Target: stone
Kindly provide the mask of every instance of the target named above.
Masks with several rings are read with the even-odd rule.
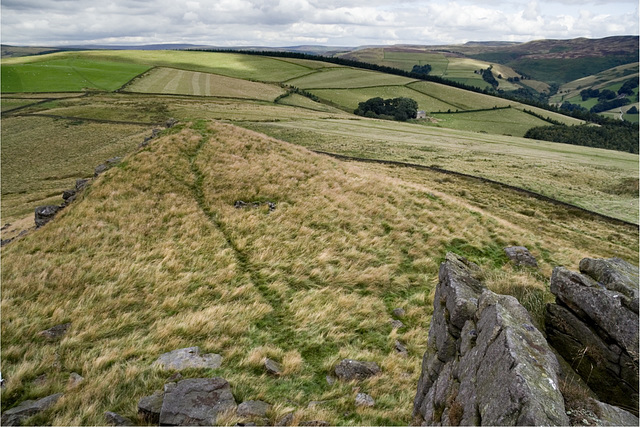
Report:
[[[396,339],[394,347],[395,351],[402,356],[408,356],[408,352],[406,346],[402,343]]]
[[[555,267],[552,273],[550,289],[556,297],[556,303],[547,305],[545,316],[545,325],[549,343],[569,362],[581,377],[603,402],[629,409],[634,415],[638,416],[638,345],[639,341],[638,324],[639,320],[637,303],[638,295],[638,269],[618,258],[604,259],[585,258],[580,263],[580,273],[571,271],[564,267]]]
[[[507,256],[515,265],[519,266],[532,267],[537,268],[538,266],[537,260],[533,256],[526,247],[520,246],[512,246],[510,247],[505,247],[504,250]]]
[[[391,319],[390,322],[392,329],[399,329],[405,326],[404,325],[400,320],[395,319]]]
[[[404,309],[400,308],[395,308],[392,312],[392,313],[395,317],[402,318],[404,317],[406,313]]]
[[[95,167],[94,172],[94,177],[96,177],[115,166],[121,162],[122,158],[123,157],[114,157],[107,160],[103,163]]]
[[[162,354],[153,364],[152,366],[157,366],[165,370],[174,370],[179,371],[190,368],[215,369],[220,368],[222,361],[221,355],[212,353],[206,354],[200,354],[200,349],[196,345],[195,347],[191,347],[174,350],[170,352]]]
[[[35,401],[31,400],[27,400],[21,403],[17,406],[6,411],[2,415],[0,424],[4,426],[19,426],[24,420],[49,408],[55,404],[63,395],[63,393],[57,393]]]
[[[152,424],[158,424],[160,419],[160,413],[162,408],[164,393],[163,391],[157,391],[152,395],[141,398],[138,403],[138,414],[142,417],[145,422]]]
[[[330,375],[326,375],[325,378],[328,385],[333,385],[336,381],[335,377],[334,377]]]
[[[215,424],[218,413],[228,410],[235,410],[237,406],[228,382],[221,377],[203,378],[186,379],[176,383],[171,383],[165,386],[164,397],[159,421],[161,425],[191,425],[206,426]]]
[[[106,411],[104,414],[105,420],[107,421],[107,425],[116,426],[131,426],[135,424],[129,419],[123,416],[114,412]]]
[[[376,375],[380,373],[381,371],[378,365],[374,362],[353,360],[354,359],[343,359],[335,368],[335,374],[339,379],[344,381],[359,380],[363,380]]]
[[[68,384],[66,385],[70,388],[73,388],[77,387],[84,381],[84,377],[75,372],[72,372],[69,377]]]
[[[76,192],[80,192],[81,191],[89,185],[90,180],[88,179],[77,179],[75,184],[75,188]]]
[[[56,325],[46,330],[39,332],[38,335],[47,339],[48,340],[52,341],[60,338],[66,334],[72,323],[65,323],[63,324]]]
[[[275,426],[289,426],[293,424],[294,416],[295,415],[291,412],[286,414],[283,417],[275,423]]]
[[[358,393],[355,399],[355,405],[361,407],[372,407],[375,405],[375,401],[370,395],[363,393]]]
[[[238,417],[266,417],[267,411],[270,411],[271,405],[265,402],[261,401],[246,401],[238,405],[237,412]]]
[[[305,421],[300,423],[299,425],[302,426],[321,427],[329,426],[329,423],[325,421],[321,420],[313,420],[309,421]]]
[[[282,372],[282,368],[281,364],[271,359],[267,358],[266,358],[264,362],[264,366],[266,370],[269,374],[276,375],[280,375]]]
[[[73,197],[75,197],[76,193],[75,187],[74,189],[69,189],[64,191],[62,195],[63,200],[67,201],[69,199]]]
[[[448,252],[440,268],[434,301],[434,310],[415,399],[413,415],[415,424],[442,425],[538,425],[569,425],[563,398],[558,385],[559,363],[541,332],[536,329],[527,311],[511,296],[498,295],[485,288],[479,280],[479,267],[460,256]]]
[[[598,417],[600,421],[598,424],[605,426],[632,426],[636,427],[640,425],[640,421],[637,416],[634,415],[629,412],[617,407],[598,401],[593,401],[598,407]]]
[[[41,227],[49,222],[53,219],[60,209],[60,207],[56,205],[48,205],[46,206],[39,206],[35,208],[35,222],[36,228]]]

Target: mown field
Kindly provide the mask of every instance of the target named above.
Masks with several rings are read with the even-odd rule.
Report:
[[[172,374],[150,366],[162,352],[197,345],[205,352],[219,352],[224,358],[219,370],[185,370],[184,377],[222,376],[230,382],[236,401],[265,400],[274,406],[267,416],[272,423],[293,411],[295,424],[320,419],[332,425],[407,425],[411,420],[411,410],[429,323],[438,267],[447,250],[462,254],[481,264],[486,284],[495,291],[516,295],[539,322],[546,302],[552,299],[546,284],[553,265],[576,266],[583,256],[620,256],[637,263],[638,229],[605,221],[483,183],[428,171],[340,161],[309,152],[305,148],[220,122],[196,120],[172,128],[96,180],[87,192],[48,225],[2,248],[2,373],[7,385],[2,391],[2,407],[9,408],[24,400],[63,391],[66,395],[48,410],[28,420],[31,425],[101,425],[104,411],[116,411],[142,424],[137,412],[137,400],[162,388]],[[325,377],[342,358],[366,359],[379,363],[381,375],[358,383],[327,382]],[[541,263],[536,271],[511,267],[501,249],[510,243],[528,246]],[[69,331],[59,342],[48,342],[36,333],[63,321],[72,323]],[[261,365],[266,356],[283,364],[283,374],[277,379],[265,374]],[[275,202],[275,208],[234,209],[235,200]],[[374,408],[355,407],[356,392],[368,392],[376,401]],[[404,308],[403,328],[391,328],[392,309]],[[66,388],[71,371],[86,378],[78,388]],[[401,357],[394,348],[396,339],[408,346],[408,357]],[[221,424],[232,425],[243,420],[231,415],[219,418]]]

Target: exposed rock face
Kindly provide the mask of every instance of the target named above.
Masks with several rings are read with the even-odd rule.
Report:
[[[238,405],[237,411],[237,415],[241,417],[266,417],[267,412],[272,407],[268,403],[261,401],[246,401]]]
[[[381,372],[379,366],[374,362],[351,360],[353,359],[343,359],[335,368],[335,373],[338,378],[344,381],[361,380],[374,376]]]
[[[166,384],[160,417],[160,425],[215,425],[217,413],[231,409],[235,410],[237,406],[228,382],[222,378],[204,378],[186,379],[176,383]]]
[[[220,367],[222,362],[222,357],[218,354],[200,354],[200,350],[198,346],[180,349],[179,349],[163,354],[154,362],[154,365],[166,370],[176,370],[178,371],[189,368],[203,368],[216,369]]]
[[[39,332],[38,335],[43,337],[49,340],[55,340],[65,335],[69,329],[71,325],[71,323],[62,324],[56,325],[46,330]]]
[[[273,375],[280,375],[282,372],[282,368],[281,364],[271,359],[267,358],[266,358],[264,362],[264,366],[267,372]]]
[[[117,413],[109,411],[106,411],[104,414],[105,420],[107,421],[107,425],[118,426],[129,426],[134,425],[131,420]]]
[[[538,267],[537,261],[529,251],[526,247],[520,246],[512,246],[504,248],[504,250],[509,259],[516,265],[520,266],[533,267]]]
[[[2,414],[1,425],[6,426],[19,426],[23,421],[32,416],[47,409],[53,405],[63,396],[62,392],[42,398],[36,401],[30,400],[26,400],[17,406],[6,411]]]
[[[152,395],[143,397],[139,400],[138,405],[138,414],[147,422],[153,424],[158,424],[159,422],[161,409],[162,409],[163,398],[164,394],[163,391],[157,391]]]
[[[434,312],[429,333],[428,346],[423,359],[422,373],[414,403],[414,420],[417,424],[438,425],[567,425],[569,421],[565,413],[564,401],[558,386],[559,363],[542,335],[533,325],[529,314],[513,297],[498,295],[486,289],[478,279],[479,268],[462,257],[449,253],[441,267],[434,302]]]
[[[35,208],[35,224],[37,228],[41,227],[53,219],[54,217],[60,209],[60,207],[56,205],[49,205],[47,206],[40,206]]]
[[[581,274],[559,266],[553,270],[551,281],[551,291],[556,297],[556,304],[548,304],[546,314],[546,328],[549,341],[580,375],[601,400],[613,405],[620,406],[638,414],[638,269],[619,259],[583,259],[580,263]]]

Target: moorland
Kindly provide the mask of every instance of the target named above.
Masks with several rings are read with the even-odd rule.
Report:
[[[28,423],[66,425],[104,424],[104,411],[116,411],[138,422],[137,400],[160,389],[172,374],[150,366],[161,353],[193,345],[223,356],[222,366],[216,370],[182,372],[187,377],[216,374],[230,381],[236,400],[264,400],[274,405],[267,416],[272,423],[292,411],[296,422],[317,419],[340,425],[405,425],[411,421],[411,409],[431,315],[438,268],[448,250],[465,256],[482,266],[485,282],[494,291],[516,296],[540,324],[545,304],[553,299],[547,285],[552,268],[559,265],[574,266],[584,257],[619,257],[638,264],[638,156],[632,153],[522,138],[529,129],[555,121],[580,126],[581,120],[532,105],[440,83],[307,59],[201,51],[121,51],[95,50],[10,58],[2,60],[2,239],[16,238],[2,248],[2,397],[3,409],[63,390],[66,395],[51,408],[31,418]],[[412,97],[429,119],[399,122],[354,116],[358,103],[373,97]],[[61,203],[61,193],[78,179],[92,177],[94,166],[117,155],[125,158],[115,167],[97,177],[78,198],[41,229],[33,230],[34,206]],[[325,380],[342,358],[375,360],[383,373],[358,385]],[[512,266],[502,250],[507,245],[526,245],[539,260],[538,270]],[[72,326],[58,342],[45,340],[37,333],[62,322]],[[277,379],[266,374],[262,366],[265,356],[281,362],[284,371]],[[376,398],[375,407],[356,407],[353,398],[361,390]],[[71,371],[86,378],[78,388],[67,387]],[[394,308],[405,309],[400,329],[391,324]],[[407,347],[407,357],[397,354],[396,340]],[[218,422],[233,424],[241,420],[231,414]],[[139,146],[155,129],[163,129],[147,144]],[[170,117],[179,121],[174,127],[163,127]],[[250,203],[249,208],[235,208],[237,200]],[[353,157],[346,161],[320,152]]]

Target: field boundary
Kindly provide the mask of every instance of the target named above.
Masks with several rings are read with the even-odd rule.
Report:
[[[592,211],[570,203],[561,201],[526,189],[501,182],[482,177],[431,166],[388,160],[364,158],[344,155],[316,150],[309,150],[315,153],[325,155],[336,158],[340,160],[362,162],[396,166],[425,170],[472,179],[485,183],[497,185],[503,188],[518,192],[534,198],[571,209],[577,210],[591,215],[607,221],[632,227],[637,230],[638,224]]]
[[[163,123],[140,122],[130,121],[123,121],[91,118],[71,116],[66,116],[50,114],[42,113],[33,113],[29,114],[16,114],[11,117],[43,117],[56,119],[60,119],[80,121],[85,121],[101,123],[110,124],[136,125],[141,126],[163,126]]]

